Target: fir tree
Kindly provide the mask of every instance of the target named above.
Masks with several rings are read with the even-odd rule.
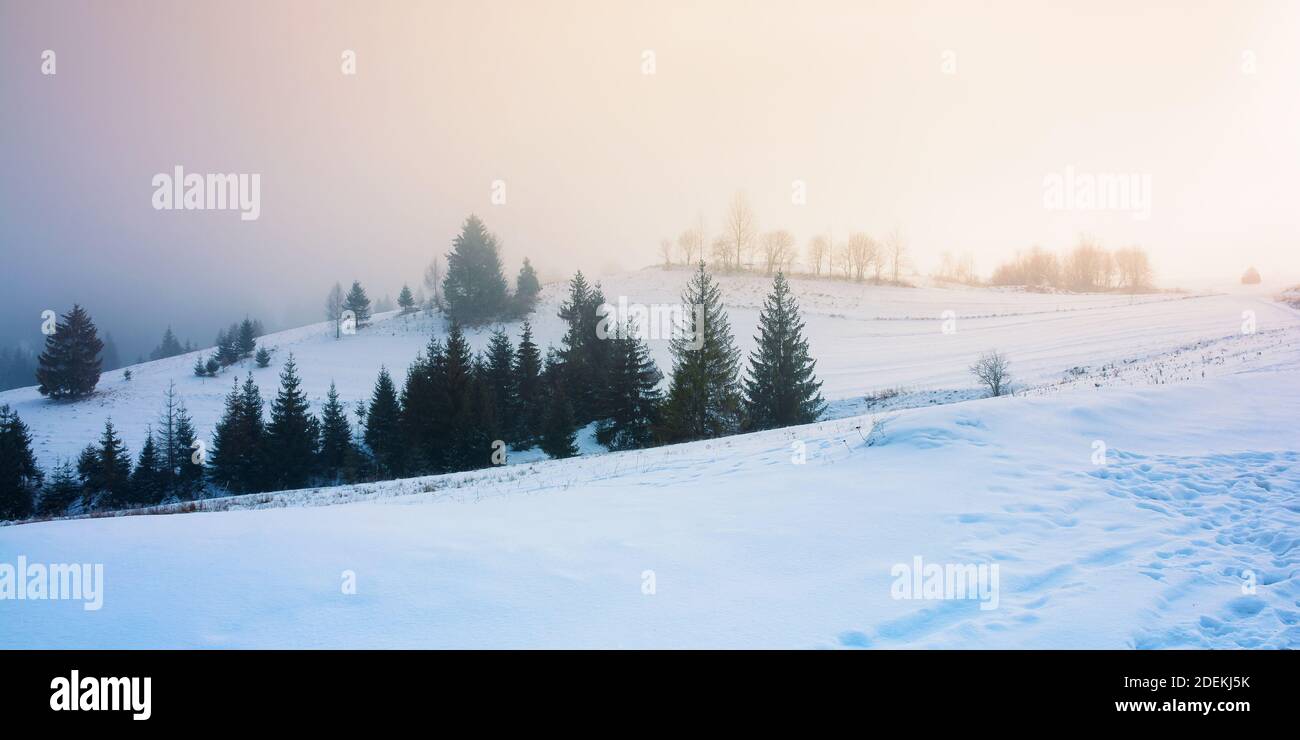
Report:
[[[631,324],[623,323],[609,340],[612,344],[612,356],[607,382],[601,393],[601,406],[606,416],[597,427],[597,441],[616,451],[650,446],[654,440],[653,430],[658,423],[661,394],[658,386],[663,377],[652,359],[644,342]]]
[[[164,499],[162,463],[151,429],[149,429],[134,471],[131,476],[131,485],[130,504],[154,505],[160,502]]]
[[[155,360],[164,359],[182,354],[185,351],[175,336],[170,326],[168,326],[159,345],[150,354],[150,359]]]
[[[265,368],[269,366],[271,359],[271,353],[263,346],[258,348],[255,357],[255,361],[258,368]]]
[[[235,348],[238,355],[241,359],[251,357],[255,351],[257,347],[256,341],[259,333],[256,326],[253,321],[246,317],[239,325],[237,337],[235,343]]]
[[[601,321],[600,308],[605,302],[599,286],[590,287],[579,270],[570,281],[570,296],[561,306],[559,314],[567,325],[560,352],[565,384],[578,423],[585,423],[601,417],[598,390],[606,384],[610,355],[610,344],[598,335],[597,328]]]
[[[210,458],[211,465],[210,474],[213,482],[231,491],[240,493],[261,490],[263,482],[263,448],[265,433],[263,414],[263,400],[250,372],[241,388],[237,380],[226,400],[223,416],[215,428]]]
[[[99,503],[109,508],[120,508],[130,504],[133,498],[131,490],[131,465],[129,452],[109,419],[105,423],[99,446],[95,451],[87,482],[87,487],[93,497],[97,497]]]
[[[164,398],[163,409],[158,420],[158,478],[161,489],[160,500],[164,500],[175,495],[176,481],[179,469],[181,452],[178,448],[177,432],[178,414],[180,409],[174,383],[170,383]]]
[[[452,251],[447,255],[448,267],[443,283],[446,311],[453,321],[469,325],[478,325],[501,317],[507,309],[507,284],[504,276],[496,238],[487,231],[483,223],[477,216],[471,215],[466,220],[459,235],[453,240]]]
[[[78,476],[83,484],[83,488],[88,490],[91,482],[94,478],[99,463],[98,450],[94,444],[88,444],[83,449],[79,455],[76,468]]]
[[[303,488],[309,481],[315,466],[319,437],[319,424],[310,413],[306,394],[302,391],[293,356],[289,354],[280,375],[280,389],[271,404],[270,417],[266,432],[265,452],[267,456],[268,484],[275,490]]]
[[[196,359],[193,369],[195,376],[200,377],[208,377],[207,361],[200,355]]]
[[[674,368],[664,412],[666,437],[676,441],[712,438],[734,433],[739,427],[740,398],[737,386],[739,351],[735,346],[727,316],[722,306],[720,291],[701,261],[696,273],[682,295],[682,303],[691,310],[690,334],[676,333],[670,343]]]
[[[381,368],[365,421],[365,443],[369,447],[380,475],[399,476],[403,470],[404,452],[400,426],[401,412],[394,384],[386,368]]]
[[[472,469],[485,466],[489,460],[487,452],[491,445],[490,426],[495,420],[487,417],[491,413],[483,404],[482,390],[475,382],[474,363],[469,345],[459,324],[453,321],[439,366],[442,394],[436,416],[444,421],[447,442],[444,446],[446,456],[443,461],[443,468],[451,471]]]
[[[343,304],[343,309],[351,312],[357,329],[366,325],[371,317],[371,302],[364,289],[359,282],[354,280]]]
[[[533,340],[531,324],[525,320],[515,358],[514,373],[517,403],[516,414],[512,441],[525,445],[532,445],[539,434],[545,407],[541,373],[542,363],[539,349]]]
[[[526,257],[516,279],[514,299],[516,316],[526,316],[534,310],[541,288],[537,273]]]
[[[205,364],[206,372],[209,377],[215,377],[221,366],[218,360],[214,357],[209,357]]]
[[[514,370],[515,360],[515,352],[508,336],[502,328],[498,327],[493,333],[489,341],[483,366],[482,382],[489,393],[492,416],[496,420],[495,429],[490,430],[494,440],[499,435],[513,439],[517,437],[517,424],[519,408],[517,381]]]
[[[320,430],[319,469],[323,477],[332,482],[338,483],[340,478],[352,462],[352,458],[355,453],[352,442],[352,432],[346,411],[340,401],[335,385],[332,381],[326,399],[321,409]]]
[[[102,364],[100,357],[104,344],[99,340],[95,326],[88,313],[78,305],[74,305],[73,309],[56,322],[54,333],[46,337],[44,350],[40,355],[36,378],[39,383],[39,392],[54,399],[77,399],[91,394],[99,380]]]
[[[551,396],[543,426],[539,444],[540,448],[552,458],[558,459],[572,457],[578,454],[576,439],[576,425],[572,407],[562,391],[557,389]]]
[[[60,516],[66,514],[73,505],[81,499],[83,488],[70,461],[64,459],[54,470],[51,479],[46,485],[40,497],[37,513],[42,516]]]
[[[25,518],[33,513],[37,494],[42,482],[42,474],[37,466],[31,447],[31,439],[28,429],[16,413],[7,405],[0,405],[0,520],[11,520]]]
[[[222,368],[235,364],[240,358],[238,331],[238,325],[232,325],[229,329],[219,331],[216,341],[215,359]]]
[[[750,365],[743,385],[746,426],[750,429],[759,430],[815,422],[826,408],[819,391],[821,383],[815,377],[815,362],[810,356],[798,305],[790,292],[788,282],[781,272],[776,273],[772,289],[759,316],[759,333],[755,338],[757,347],[749,356]]]
[[[425,352],[417,357],[408,370],[401,398],[401,433],[407,453],[407,470],[417,473],[441,472],[445,463],[447,428],[440,415],[444,407],[445,379],[443,372],[444,351],[437,339],[432,337]]]
[[[415,309],[416,301],[408,285],[404,283],[398,297],[397,302],[403,314],[412,313]]]
[[[204,462],[196,447],[197,435],[192,420],[182,402],[176,409],[174,458],[177,466],[172,489],[174,495],[182,501],[195,499],[201,494],[204,484]]]

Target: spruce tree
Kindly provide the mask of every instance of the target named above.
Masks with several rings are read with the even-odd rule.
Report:
[[[90,492],[89,487],[96,474],[99,463],[98,448],[93,444],[87,444],[79,454],[76,468],[78,476],[82,483],[87,496]]]
[[[258,349],[255,356],[255,361],[258,368],[265,368],[269,366],[271,359],[271,353],[263,346]]]
[[[416,301],[408,285],[404,283],[398,297],[397,302],[403,314],[411,313],[414,309]]]
[[[691,315],[688,321],[689,333],[675,333],[670,343],[673,360],[673,373],[664,410],[666,436],[676,442],[718,437],[734,433],[739,427],[740,397],[737,387],[739,367],[739,351],[735,346],[727,316],[722,306],[720,290],[701,261],[697,271],[684,291],[681,300]]]
[[[226,367],[235,364],[240,358],[238,331],[238,325],[232,325],[229,329],[219,331],[216,341],[216,349],[214,357],[221,367]]]
[[[31,447],[31,439],[28,429],[17,413],[7,405],[0,405],[0,520],[12,520],[26,518],[33,513],[37,495],[42,482],[42,474],[37,466]]]
[[[759,333],[755,338],[757,347],[750,355],[748,372],[743,385],[746,428],[758,430],[815,422],[826,408],[819,391],[821,383],[815,376],[815,362],[810,356],[798,305],[783,274],[778,271],[759,318]]]
[[[160,460],[159,450],[156,444],[151,430],[149,430],[131,478],[130,505],[153,505],[162,501],[164,497],[162,467],[164,463]]]
[[[601,406],[606,416],[597,427],[596,440],[614,450],[634,449],[651,445],[654,440],[654,428],[658,424],[661,399],[659,387],[662,375],[656,366],[645,343],[631,324],[623,323],[617,327],[615,334],[610,339],[612,350],[611,365],[606,383],[601,393]]]
[[[150,359],[155,360],[164,359],[182,354],[185,351],[175,336],[170,326],[168,326],[159,345],[150,354]]]
[[[66,514],[73,505],[82,498],[83,488],[70,461],[64,459],[54,470],[51,478],[44,488],[40,497],[37,512],[40,516],[60,516]]]
[[[92,393],[100,377],[102,364],[100,356],[104,346],[88,313],[80,305],[75,306],[56,323],[54,333],[46,337],[44,350],[40,355],[36,378],[39,384],[38,391],[43,395],[56,399],[75,399],[84,397]]]
[[[532,445],[539,434],[545,408],[543,387],[541,374],[542,362],[539,348],[533,340],[531,324],[525,320],[515,360],[514,372],[517,402],[516,421],[513,427],[512,442],[523,445]]]
[[[286,360],[280,375],[280,386],[276,397],[272,401],[264,448],[266,459],[267,483],[271,490],[297,489],[306,486],[311,479],[315,464],[319,441],[319,423],[310,413],[308,401],[296,371],[296,364],[291,353]]]
[[[246,317],[239,325],[236,341],[236,351],[241,359],[251,357],[255,351],[257,347],[256,341],[259,333],[256,326],[253,321]]]
[[[97,499],[97,504],[112,509],[128,506],[134,498],[131,489],[131,467],[130,454],[125,444],[118,435],[110,419],[107,419],[101,437],[99,447],[95,451],[87,483],[92,498]]]
[[[242,397],[237,378],[226,397],[222,416],[214,428],[209,460],[209,475],[215,484],[224,488],[237,491],[241,490],[239,476],[239,460],[247,445],[241,434],[243,419]]]
[[[452,250],[447,257],[448,264],[447,275],[442,282],[447,314],[456,322],[473,326],[501,318],[507,309],[507,284],[504,276],[496,238],[487,231],[483,223],[477,216],[471,215],[466,219],[461,231],[453,241]]]
[[[444,381],[442,366],[445,358],[443,348],[436,338],[431,338],[425,352],[417,357],[408,370],[401,398],[401,410],[400,431],[405,449],[407,470],[417,474],[442,472],[446,450],[447,428],[440,415],[443,407]]]
[[[491,439],[488,425],[496,420],[483,417],[487,410],[482,405],[481,391],[475,381],[474,362],[468,342],[458,322],[453,321],[445,346],[440,366],[442,395],[436,417],[442,419],[446,430],[444,469],[454,471],[473,469],[487,464]]]
[[[179,403],[175,415],[175,445],[173,456],[177,466],[173,481],[172,492],[177,498],[183,501],[195,499],[201,494],[204,484],[204,462],[194,444],[197,439],[197,434],[184,403]]]
[[[263,448],[265,433],[263,417],[263,400],[250,372],[241,388],[237,381],[227,399],[222,418],[215,428],[210,457],[210,474],[213,482],[233,492],[242,493],[263,490]]]
[[[561,390],[556,389],[551,395],[543,425],[539,443],[540,448],[552,458],[558,459],[576,456],[578,452],[576,441],[576,426],[572,406]]]
[[[581,424],[601,417],[598,391],[606,382],[611,348],[608,342],[597,335],[597,327],[600,322],[599,310],[605,299],[598,285],[593,287],[588,284],[582,272],[578,271],[571,280],[569,297],[561,306],[559,315],[567,325],[560,352],[565,382],[577,422]]]
[[[519,407],[517,380],[515,373],[515,352],[508,336],[502,328],[498,327],[491,336],[484,361],[482,380],[491,397],[492,415],[496,423],[493,439],[499,438],[496,435],[513,440],[516,436]]]
[[[372,454],[377,470],[381,476],[392,477],[400,475],[404,469],[404,448],[400,426],[401,412],[394,384],[386,368],[381,368],[366,416],[364,439]]]
[[[359,282],[354,280],[343,304],[343,309],[352,313],[356,328],[360,328],[366,325],[371,317],[371,302],[364,289]]]
[[[178,414],[180,407],[174,383],[170,383],[164,398],[163,408],[158,420],[157,451],[159,474],[158,478],[161,489],[160,501],[176,495],[176,485],[180,464],[181,452],[178,448],[177,432]]]
[[[331,482],[337,483],[349,465],[354,452],[352,442],[352,432],[346,411],[340,401],[335,385],[332,381],[326,399],[321,409],[320,429],[319,470],[322,477]]]
[[[515,314],[520,317],[525,316],[534,310],[541,288],[537,273],[526,257],[517,276],[514,296]]]

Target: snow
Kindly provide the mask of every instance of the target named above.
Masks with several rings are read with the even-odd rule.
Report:
[[[661,448],[553,461],[517,456],[510,466],[453,475],[201,501],[192,513],[54,521],[0,528],[0,564],[17,561],[104,563],[104,608],[91,612],[70,601],[0,601],[0,647],[458,647],[1039,648],[1300,647],[1300,355],[1300,314],[1259,294],[1068,296],[977,290],[871,288],[840,283],[796,281],[819,366],[840,417],[806,426]],[[80,407],[27,399],[25,390],[2,394],[30,424],[46,458],[85,444],[62,436],[96,432],[104,414],[141,435],[170,376],[203,425],[212,423],[231,380],[186,378],[193,357],[140,365],[131,384],[107,382],[104,394]],[[293,349],[312,395],[322,396],[331,376],[354,398],[367,391],[381,362],[402,371],[435,326],[423,317],[389,317],[338,343],[324,324],[273,336],[278,362]],[[893,568],[919,558],[935,564],[996,564],[1000,572],[996,609],[968,599],[929,601],[892,598]],[[1023,390],[1014,397],[976,400],[964,368],[978,351],[995,346],[1009,355]],[[653,271],[604,281],[607,298],[624,293],[646,303],[671,301],[685,274]],[[723,278],[734,328],[742,338],[752,333],[764,280]],[[558,340],[559,323],[545,307],[536,322],[544,339]],[[906,392],[870,405],[864,395],[895,386]],[[941,333],[944,310],[957,312],[957,332]],[[1254,311],[1258,332],[1242,334],[1243,311]],[[265,390],[274,387],[274,368],[254,372]],[[871,446],[866,441],[873,422],[887,421]],[[356,594],[343,593],[348,573],[355,575]]]
[[[1198,342],[1211,342],[1240,351],[1257,344],[1269,351],[1248,361],[1263,362],[1275,352],[1300,345],[1300,313],[1272,299],[1266,291],[1128,296],[1097,294],[1041,294],[992,289],[900,288],[798,278],[791,284],[804,312],[811,350],[833,415],[844,416],[882,407],[865,403],[865,395],[898,388],[907,392],[887,406],[923,405],[972,398],[979,395],[966,369],[978,354],[994,347],[1008,355],[1020,387],[1059,383],[1069,368],[1156,358]],[[370,397],[380,366],[386,366],[400,385],[411,362],[433,336],[445,337],[446,325],[437,315],[401,315],[390,311],[354,334],[335,341],[333,323],[325,322],[269,335],[260,340],[274,352],[271,366],[259,370],[250,359],[212,379],[195,377],[192,368],[197,354],[210,355],[210,349],[131,367],[133,378],[125,381],[122,369],[104,374],[94,397],[74,403],[51,403],[32,387],[0,393],[0,404],[10,404],[30,427],[39,464],[48,469],[97,439],[110,416],[133,454],[138,453],[150,425],[156,422],[169,381],[174,382],[203,438],[210,439],[233,381],[251,371],[267,400],[273,396],[284,359],[293,352],[312,408],[320,408],[332,380],[346,406]],[[606,277],[602,282],[608,303],[675,304],[690,273],[652,269]],[[759,310],[771,283],[767,277],[723,275],[719,278],[733,329],[744,357],[753,348]],[[557,313],[568,286],[548,284],[532,320],[538,345],[559,344],[565,328]],[[672,368],[666,339],[649,341],[653,357],[666,375]],[[486,347],[491,327],[468,332],[475,351]],[[1254,311],[1257,335],[1241,335],[1244,311]],[[945,311],[955,316],[955,332],[943,333]],[[505,325],[517,343],[518,323]],[[584,453],[601,449],[592,442],[581,445]]]

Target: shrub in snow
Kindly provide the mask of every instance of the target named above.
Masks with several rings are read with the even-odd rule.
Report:
[[[981,355],[970,368],[970,372],[989,390],[991,396],[996,397],[1001,395],[1007,391],[1012,377],[1009,367],[1009,362],[1006,357],[995,350],[992,350]]]

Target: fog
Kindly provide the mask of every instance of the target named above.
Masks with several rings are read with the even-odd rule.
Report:
[[[1149,250],[1160,286],[1230,282],[1254,264],[1269,282],[1300,279],[1294,176],[1300,166],[1300,6],[1292,2],[1173,4],[1114,2],[563,2],[421,3],[227,2],[22,3],[2,0],[0,15],[0,346],[39,341],[40,311],[85,304],[128,360],[149,351],[169,323],[183,339],[208,344],[218,328],[248,313],[274,328],[318,319],[330,284],[360,279],[375,299],[418,284],[432,255],[444,252],[466,214],[477,212],[500,238],[510,275],[527,255],[547,279],[580,267],[594,274],[655,263],[659,242],[703,220],[712,237],[734,193],[745,192],[763,229],[788,228],[802,245],[816,233],[902,233],[916,271],[930,272],[943,252],[971,253],[981,274],[1032,244],[1064,250],[1086,232],[1108,248],[1138,244]],[[254,221],[233,210],[156,209],[154,176],[179,166],[191,173],[258,173],[261,205]],[[1151,184],[1147,209],[1046,207],[1044,179],[1069,173],[1143,176]],[[54,51],[54,74],[43,74],[46,50]]]

